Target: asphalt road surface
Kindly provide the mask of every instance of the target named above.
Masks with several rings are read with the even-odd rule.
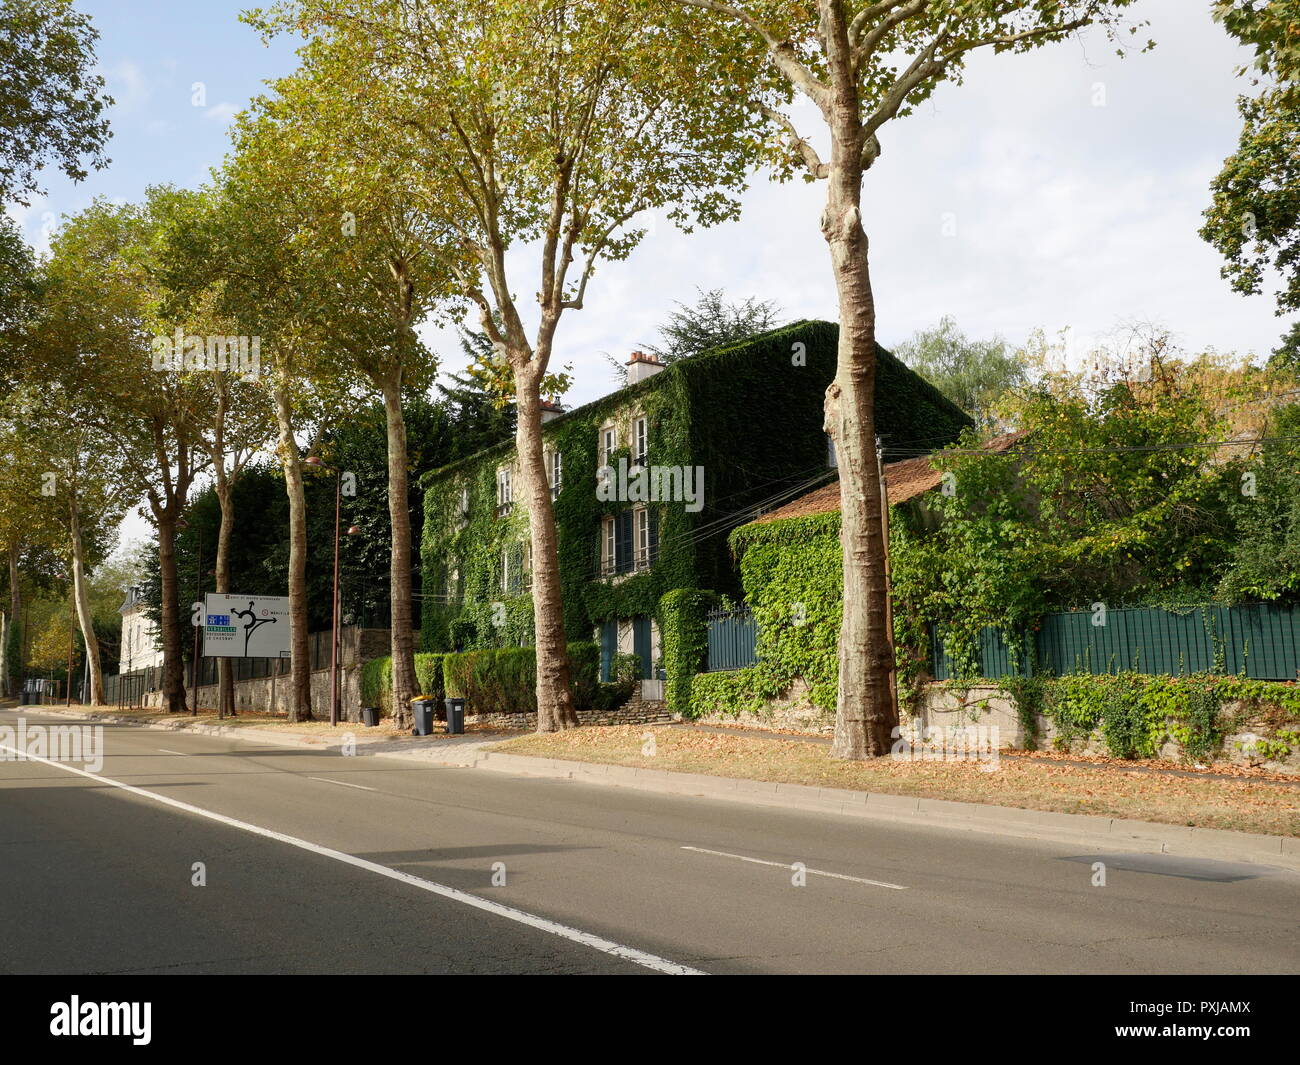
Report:
[[[371,757],[351,757],[208,736],[105,725],[107,756],[94,776],[77,763],[0,762],[0,973],[71,973],[1293,973],[1300,969],[1300,874],[1261,865],[1139,854],[1109,854],[1075,845],[895,824]],[[27,723],[69,724],[26,708]],[[1106,886],[1094,886],[1094,861],[1106,862]]]

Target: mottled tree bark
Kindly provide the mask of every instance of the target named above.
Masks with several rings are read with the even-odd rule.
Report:
[[[825,427],[834,440],[840,475],[843,570],[843,616],[839,646],[838,698],[832,757],[855,760],[889,753],[895,718],[890,690],[892,651],[887,632],[886,548],[882,530],[879,462],[875,445],[874,406],[876,356],[875,313],[868,261],[868,244],[860,213],[865,135],[861,125],[856,73],[852,70],[843,4],[823,1],[823,28],[829,64],[829,96],[824,110],[833,135],[827,196],[821,227],[830,252],[840,311],[837,373],[825,396]]]
[[[390,602],[390,642],[392,661],[392,689],[393,713],[400,727],[408,727],[412,721],[410,701],[418,692],[414,661],[412,594],[412,551],[409,500],[407,436],[401,404],[400,380],[392,380],[383,387],[387,439],[388,497],[391,527]]]
[[[105,706],[103,679],[99,644],[93,626],[93,619],[85,577],[84,554],[78,502],[74,492],[69,499],[69,527],[72,558],[72,571],[75,606],[89,662],[90,684],[90,706]]]
[[[281,370],[276,380],[274,395],[278,433],[277,451],[281,462],[289,504],[290,538],[288,585],[291,632],[291,688],[288,720],[295,722],[314,720],[311,704],[311,670],[307,607],[306,574],[307,551],[306,506],[300,453],[293,431],[293,411],[287,383]]]
[[[535,360],[527,366],[515,366],[517,407],[516,446],[520,469],[520,500],[527,506],[532,550],[532,591],[534,610],[536,658],[537,731],[553,732],[578,726],[573,700],[559,575],[557,539],[551,492],[545,466],[541,422],[540,387],[542,361]]]

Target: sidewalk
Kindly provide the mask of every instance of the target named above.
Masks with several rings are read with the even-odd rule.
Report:
[[[631,788],[661,794],[740,802],[795,811],[825,813],[939,829],[954,829],[1064,842],[1107,849],[1257,862],[1300,872],[1300,838],[975,803],[809,785],[505,753],[492,748],[515,733],[487,732],[421,737],[367,736],[364,726],[351,725],[334,735],[232,725],[189,724],[185,719],[146,723],[110,712],[40,707],[17,708],[39,714],[164,730],[213,735],[268,745],[315,748],[324,753],[343,753],[343,732],[352,732],[356,754],[401,759],[439,766],[491,770],[510,774]]]

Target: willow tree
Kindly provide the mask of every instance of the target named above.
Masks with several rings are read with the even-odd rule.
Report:
[[[834,441],[840,476],[844,598],[833,758],[859,759],[888,753],[896,717],[891,690],[893,654],[887,635],[887,585],[875,430],[876,312],[862,212],[863,178],[883,154],[880,134],[889,121],[909,114],[944,82],[961,83],[967,58],[978,51],[1019,54],[1096,24],[1116,40],[1121,12],[1135,0],[660,0],[665,4],[708,13],[714,26],[728,29],[737,47],[761,45],[768,70],[812,103],[821,120],[819,128],[801,127],[788,111],[759,98],[750,102],[784,132],[775,161],[781,177],[798,173],[828,185],[819,224],[829,252],[840,315],[837,373],[825,396],[825,428]],[[829,152],[823,157],[811,138],[829,133]]]
[[[539,731],[575,727],[563,620],[554,515],[541,436],[541,404],[562,315],[582,308],[599,262],[627,258],[646,233],[637,216],[660,208],[683,229],[736,217],[738,194],[758,147],[757,120],[727,89],[751,77],[756,65],[721,49],[702,62],[683,37],[666,32],[669,15],[653,0],[297,0],[248,16],[266,32],[299,30],[307,35],[299,76],[317,81],[342,102],[337,118],[364,133],[372,153],[403,162],[419,207],[449,224],[469,263],[457,278],[459,293],[475,306],[502,375],[511,381],[517,409],[516,439],[521,485],[515,500],[527,507],[532,547]],[[529,256],[536,262],[536,312],[521,306],[509,266]]]

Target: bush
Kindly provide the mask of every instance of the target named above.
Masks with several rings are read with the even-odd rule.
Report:
[[[418,694],[433,698],[439,701],[445,699],[446,695],[443,673],[443,655],[434,653],[416,653],[415,658],[415,666]]]
[[[442,655],[442,669],[446,696],[466,699],[467,712],[475,714],[490,713],[535,713],[537,709],[535,692],[536,676],[535,649],[526,647],[471,651]],[[567,648],[571,671],[571,688],[576,709],[590,709],[600,699],[598,682],[599,649],[595,643],[583,641],[569,644]]]
[[[712,592],[686,588],[669,591],[660,599],[658,616],[663,652],[665,679],[665,697],[668,710],[684,715],[689,712],[693,679],[702,667],[707,646],[707,610],[716,603],[716,597]]]
[[[386,714],[391,713],[392,675],[391,666],[391,657],[383,657],[364,662],[361,669],[360,692],[362,707],[377,706]]]

